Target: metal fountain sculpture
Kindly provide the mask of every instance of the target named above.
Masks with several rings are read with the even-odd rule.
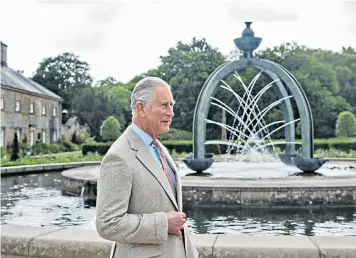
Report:
[[[198,97],[194,115],[193,128],[193,154],[182,160],[190,169],[197,172],[196,175],[202,175],[204,171],[211,167],[214,161],[213,153],[205,153],[206,129],[206,123],[213,123],[225,128],[230,132],[230,140],[228,143],[224,142],[215,142],[229,145],[241,148],[241,143],[236,143],[232,141],[234,136],[241,142],[242,136],[253,138],[257,136],[261,131],[267,134],[264,138],[268,138],[274,131],[284,128],[285,140],[285,154],[277,153],[278,158],[285,164],[296,167],[306,173],[312,173],[319,169],[327,160],[320,158],[314,158],[313,130],[313,121],[311,109],[305,93],[303,89],[294,76],[286,69],[282,66],[274,62],[262,59],[258,59],[253,56],[253,52],[260,44],[263,38],[255,37],[253,31],[250,27],[252,22],[245,22],[246,28],[243,30],[241,38],[234,39],[234,43],[243,54],[240,59],[231,61],[223,64],[212,73],[203,86]],[[248,86],[243,85],[246,92],[242,97],[235,93],[231,88],[223,79],[232,74],[243,83],[237,72],[247,69],[245,68],[253,68],[260,71]],[[239,112],[234,111],[225,104],[214,97],[216,91],[219,86],[229,91],[236,97],[240,104],[238,107],[243,109],[243,117],[239,116]],[[230,126],[207,119],[210,105],[215,105],[223,109],[235,118],[233,126]],[[262,111],[258,109],[257,102],[261,95],[269,89],[274,90],[280,100],[273,103]],[[263,117],[269,110],[279,104],[285,121],[279,121],[266,125],[264,121]],[[262,72],[266,73],[273,81],[267,85],[254,97],[251,96],[252,89],[256,81]],[[295,123],[300,120],[301,122],[302,149],[301,153],[297,153],[295,149]],[[290,99],[293,97],[296,103],[300,118],[295,120]],[[268,126],[279,123],[284,124],[272,132],[268,132]],[[245,149],[249,142],[244,141]],[[287,90],[292,94],[290,97]],[[250,134],[247,136],[245,132]]]

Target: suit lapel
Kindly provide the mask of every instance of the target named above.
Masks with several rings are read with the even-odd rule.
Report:
[[[136,154],[137,159],[149,170],[158,181],[175,206],[178,211],[179,208],[172,191],[165,173],[162,168],[156,160],[156,158],[135,132],[129,126],[127,133],[127,137],[129,141],[131,148],[137,151]]]

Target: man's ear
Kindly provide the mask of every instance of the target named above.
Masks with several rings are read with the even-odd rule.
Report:
[[[141,102],[137,102],[136,105],[136,112],[139,116],[144,117],[146,117],[145,108],[144,104]]]

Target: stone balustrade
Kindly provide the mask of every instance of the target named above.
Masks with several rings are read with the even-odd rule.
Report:
[[[356,258],[356,236],[341,237],[325,236],[245,236],[197,234],[192,236],[194,243],[198,250],[201,258],[230,258],[234,257],[245,258],[278,258],[325,258],[329,257],[348,258]],[[56,257],[67,258],[108,258],[112,242],[102,239],[95,230],[72,228],[59,228],[37,227],[10,225],[1,225],[1,257],[6,258],[19,258],[23,257],[42,258]]]

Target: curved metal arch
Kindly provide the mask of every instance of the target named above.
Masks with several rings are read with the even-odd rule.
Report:
[[[260,59],[250,58],[248,59],[243,59],[223,64],[213,72],[204,85],[198,97],[194,115],[193,128],[193,148],[194,158],[204,158],[205,154],[206,125],[205,120],[208,114],[211,101],[210,97],[214,97],[219,82],[234,71],[239,71],[251,67],[263,70],[273,79],[280,78],[288,88],[292,94],[296,102],[302,123],[302,156],[308,158],[313,158],[313,127],[312,116],[310,106],[303,90],[295,78],[284,68],[273,62]],[[285,101],[282,110],[286,122],[294,121],[291,105],[289,101]],[[286,132],[285,132],[287,141],[293,142],[295,137],[294,130],[294,125],[286,126]],[[286,96],[287,92],[282,83],[277,84],[278,87],[279,96]],[[294,145],[289,147],[289,151],[293,152],[294,148]]]

